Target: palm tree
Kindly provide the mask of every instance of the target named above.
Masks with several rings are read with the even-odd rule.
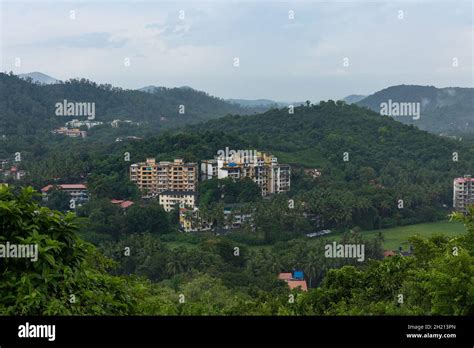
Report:
[[[303,263],[303,269],[305,273],[309,279],[309,286],[311,289],[312,285],[312,280],[317,276],[318,272],[318,266],[320,263],[319,257],[317,255],[314,251],[311,251],[307,256]]]
[[[184,267],[180,260],[179,256],[173,256],[166,265],[166,271],[170,277],[175,275],[183,272]]]

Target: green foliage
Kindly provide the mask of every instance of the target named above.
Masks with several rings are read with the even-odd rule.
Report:
[[[242,180],[235,181],[231,179],[227,178],[225,179],[215,179],[203,181],[199,186],[199,192],[200,198],[199,202],[201,206],[208,208],[217,203],[222,202],[226,204],[255,202],[261,199],[261,191],[257,184],[253,182],[249,177]]]
[[[76,227],[73,214],[64,215],[60,213],[38,205],[33,199],[35,192],[29,187],[16,192],[11,188],[1,187],[0,192],[0,243],[27,244],[38,245],[38,258],[36,262],[30,259],[4,258],[0,264],[0,315],[80,315],[129,314],[134,313],[135,301],[127,280],[109,275],[103,270],[111,264],[97,253],[93,246],[80,240],[75,233]],[[75,296],[75,302],[71,303],[71,295]]]

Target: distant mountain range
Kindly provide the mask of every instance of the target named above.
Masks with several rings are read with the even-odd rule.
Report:
[[[399,106],[403,103],[415,103],[414,106],[419,105],[420,111],[419,118],[415,117],[399,115],[390,115],[396,120],[406,124],[412,124],[423,130],[438,134],[452,134],[474,133],[474,88],[461,88],[457,87],[439,88],[432,86],[406,85],[399,85],[386,88],[371,95],[357,102],[357,105],[367,107],[376,112],[381,113],[383,107],[388,105]]]
[[[200,122],[230,114],[239,115],[245,115],[264,112],[265,108],[245,108],[239,105],[227,102],[220,98],[211,96],[206,93],[185,87],[179,88],[168,88],[162,87],[154,89],[154,93],[146,93],[136,90],[127,90],[106,85],[101,85],[85,79],[76,79],[70,80],[65,83],[30,83],[27,77],[21,78],[15,75],[0,73],[0,89],[2,93],[0,100],[0,128],[5,134],[15,135],[34,134],[60,126],[73,117],[58,117],[55,113],[55,104],[63,101],[85,103],[95,103],[96,121],[109,122],[115,119],[126,119],[146,124],[146,129],[150,131]],[[33,81],[33,76],[40,77],[39,75],[26,74]]]
[[[351,104],[356,103],[362,100],[368,96],[364,95],[361,95],[353,94],[341,99],[344,101],[348,104]]]
[[[228,102],[246,107],[264,107],[268,108],[275,107],[281,108],[284,107],[288,107],[289,105],[298,106],[303,104],[303,102],[280,102],[272,100],[266,99],[246,100],[248,99],[226,99]]]
[[[27,79],[31,79],[33,82],[43,84],[55,84],[60,82],[59,80],[43,73],[39,72],[30,72],[32,73],[21,74],[17,75],[21,78],[26,80]]]
[[[238,105],[243,107],[247,107],[254,108],[254,107],[261,108],[265,108],[267,109],[272,107],[276,107],[280,108],[282,107],[286,107],[290,105],[298,106],[303,104],[303,102],[280,102],[272,100],[266,99],[257,99],[253,100],[243,99],[235,99],[229,98],[231,99],[223,99],[227,102]],[[137,89],[141,91],[149,93],[154,93],[158,92],[162,90],[167,87],[150,85],[151,86],[147,86]],[[198,91],[193,88],[188,86],[181,86],[180,89],[184,89]]]
[[[151,86],[147,86],[137,89],[139,91],[150,93],[154,93],[162,91],[168,88],[163,86],[159,86],[149,85]],[[177,88],[185,90],[189,90],[198,91],[188,86],[180,86],[182,87],[177,87]]]
[[[105,93],[111,93],[107,100],[115,100],[114,104],[107,104],[103,110],[104,103],[98,103],[99,112],[107,118],[111,118],[122,115],[138,121],[148,120],[154,122],[162,118],[169,123],[193,123],[230,114],[251,114],[264,112],[272,108],[281,108],[290,105],[298,106],[304,102],[282,102],[266,99],[249,100],[245,99],[224,99],[211,96],[205,92],[199,91],[187,86],[172,88],[151,85],[135,90],[123,90],[113,93],[90,81],[76,98],[80,98],[84,100],[96,100]],[[474,135],[474,88],[461,88],[457,87],[439,88],[432,86],[406,85],[400,85],[387,88],[368,96],[352,94],[342,99],[347,103],[366,107],[380,114],[383,104],[419,103],[420,117],[390,115],[396,120],[406,124],[413,124],[419,128],[436,134],[457,135],[469,133]],[[34,72],[17,76],[24,80],[28,79],[48,89],[51,85],[51,92],[60,99],[69,98],[77,82],[73,84],[61,84],[59,80],[40,72]],[[177,112],[177,105],[186,105],[186,113],[182,115]],[[148,92],[149,97],[136,95],[140,92]],[[4,82],[14,83],[14,80],[3,78]],[[168,122],[175,117],[179,117],[173,122]],[[52,108],[49,104],[42,107]],[[44,93],[50,93],[43,89]]]

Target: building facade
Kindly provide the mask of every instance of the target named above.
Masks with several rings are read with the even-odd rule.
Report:
[[[43,201],[48,201],[48,195],[50,191],[54,189],[59,190],[65,192],[77,203],[81,203],[89,201],[87,186],[84,184],[61,184],[59,185],[47,185],[41,189]]]
[[[474,179],[470,175],[465,175],[465,177],[455,178],[453,184],[453,206],[457,211],[466,212],[468,205],[474,204]]]
[[[87,131],[82,131],[78,128],[72,128],[70,129],[66,127],[61,127],[52,131],[53,134],[57,134],[64,135],[71,138],[83,138],[87,137]]]
[[[172,211],[177,205],[181,208],[188,208],[195,209],[197,200],[196,196],[196,192],[190,191],[164,191],[159,194],[159,204],[162,205],[165,211],[168,212]]]
[[[103,123],[104,122],[96,121],[84,120],[82,121],[75,119],[72,120],[65,123],[65,127],[70,128],[79,128],[83,126],[85,126],[89,129],[95,126],[102,125]]]
[[[198,173],[198,168],[196,163],[184,163],[182,159],[176,159],[172,162],[163,161],[157,163],[154,158],[149,158],[144,162],[130,165],[130,180],[136,183],[142,193],[142,197],[154,197],[165,191],[196,191],[197,187]]]
[[[291,166],[284,164],[279,164],[276,157],[266,153],[260,152],[256,152],[256,156],[249,158],[241,156],[232,156],[224,158],[218,158],[201,161],[201,180],[208,180],[214,178],[220,179],[229,178],[236,180],[248,177],[252,179],[262,190],[262,196],[266,196],[270,194],[285,192],[290,189]]]

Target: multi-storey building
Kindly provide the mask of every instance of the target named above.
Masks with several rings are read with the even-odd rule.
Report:
[[[453,185],[453,207],[458,211],[465,212],[468,205],[474,204],[474,179],[470,175],[466,175],[463,177],[455,178]]]
[[[136,183],[141,191],[144,197],[153,197],[165,191],[196,191],[197,187],[198,168],[196,163],[184,163],[182,159],[176,159],[172,162],[156,162],[154,158],[148,158],[145,162],[132,164],[130,168],[130,180]]]
[[[197,207],[192,209],[184,208],[179,208],[179,221],[181,229],[185,232],[194,232],[207,231],[211,230],[212,224],[202,217]]]
[[[159,204],[162,205],[165,211],[170,212],[177,206],[181,208],[190,208],[194,209],[196,204],[196,192],[190,191],[164,191],[159,194]]]
[[[102,125],[103,123],[104,122],[96,121],[84,120],[82,121],[75,119],[72,120],[65,123],[65,127],[70,128],[79,128],[83,126],[85,126],[89,129],[95,126]]]
[[[65,192],[77,203],[87,202],[89,199],[87,187],[85,184],[61,184],[57,185],[48,185],[42,188],[41,190],[43,198],[43,201],[48,201],[48,195],[51,190],[59,190]]]
[[[269,154],[261,152],[256,152],[256,155],[249,158],[237,155],[224,158],[220,157],[209,160],[203,160],[201,163],[201,180],[206,180],[214,178],[220,179],[227,178],[231,178],[235,180],[247,177],[251,178],[262,190],[262,195],[266,196],[270,194],[288,191],[290,187],[290,181],[291,169],[289,165],[283,164],[278,164],[277,158]]]
[[[52,131],[53,134],[59,134],[64,135],[68,137],[75,138],[83,138],[87,137],[87,131],[82,131],[78,128],[72,128],[70,129],[66,127],[60,127]]]

